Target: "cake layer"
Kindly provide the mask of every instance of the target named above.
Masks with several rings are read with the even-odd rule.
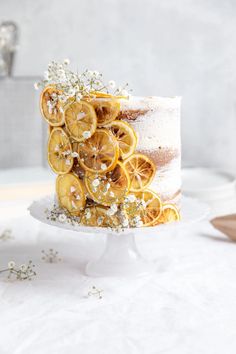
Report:
[[[118,119],[122,119],[128,121],[134,128],[138,136],[138,140],[137,151],[147,155],[153,160],[157,168],[157,172],[154,179],[149,187],[160,195],[163,201],[179,204],[181,185],[181,150],[180,127],[180,113],[181,97],[168,98],[156,97],[132,97],[128,100],[121,100],[121,111]]]

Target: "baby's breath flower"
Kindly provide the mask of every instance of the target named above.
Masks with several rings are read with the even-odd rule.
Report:
[[[83,134],[82,134],[85,139],[87,139],[91,137],[91,132],[89,131],[84,131]]]
[[[23,265],[19,265],[21,266],[19,267],[21,271],[26,271],[27,270],[27,266],[25,264],[21,264]]]
[[[76,95],[76,99],[78,103],[82,98],[83,97],[81,93],[77,93]]]
[[[99,76],[99,72],[95,70],[94,72],[93,70],[93,76],[98,77]]]
[[[122,221],[122,226],[124,227],[128,227],[129,223],[128,218],[124,218]]]
[[[40,83],[36,82],[35,81],[34,86],[35,90],[38,90],[40,86]]]
[[[68,95],[71,97],[75,95],[75,88],[74,87],[70,87],[68,91]]]
[[[107,168],[107,165],[104,163],[101,164],[101,169],[104,170],[108,169]]]
[[[8,267],[9,269],[13,269],[15,266],[16,265],[14,261],[9,261],[8,263]]]
[[[112,89],[114,89],[116,85],[116,84],[114,80],[110,80],[109,83],[109,87]]]
[[[70,61],[67,57],[66,60],[65,58],[63,62],[64,64],[65,65],[69,65],[70,63]]]
[[[114,215],[117,211],[118,210],[117,205],[113,203],[109,209],[106,211],[108,212],[106,212],[108,216],[110,216]]]
[[[92,184],[95,188],[96,187],[100,184],[100,180],[97,178],[93,180]]]
[[[84,96],[89,97],[94,97],[94,91],[106,92],[109,93],[109,89],[113,89],[117,86],[114,80],[109,81],[107,85],[103,81],[102,74],[95,70],[86,70],[80,74],[75,73],[68,69],[69,61],[70,60],[66,59],[62,62],[52,61],[48,64],[48,69],[44,75],[44,79],[39,83],[35,84],[35,89],[42,85],[42,89],[48,85],[55,85],[56,88],[64,93],[58,97],[59,101],[66,102],[70,98],[72,98],[79,102]],[[127,88],[127,84],[123,87],[118,87],[112,95],[120,95],[123,89],[125,97],[129,95],[126,89],[124,92],[124,88]],[[54,107],[49,107],[51,113],[54,113]]]
[[[72,152],[71,155],[73,158],[76,158],[80,155],[76,152]]]
[[[66,222],[67,218],[65,214],[60,214],[58,217],[58,221],[62,223]]]

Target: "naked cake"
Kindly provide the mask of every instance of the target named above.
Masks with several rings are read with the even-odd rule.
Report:
[[[168,202],[180,205],[181,185],[181,146],[180,123],[180,117],[181,97],[175,97],[169,98],[165,97],[151,97],[132,97],[128,100],[121,100],[121,111],[117,119],[122,119],[131,124],[138,135],[137,151],[146,155],[156,164],[156,173],[154,178],[149,187],[156,191],[161,197],[163,202]]]
[[[86,71],[80,75],[68,69],[69,62],[66,60],[61,63],[54,61],[49,64],[44,80],[34,86],[42,89],[40,97],[40,109],[43,117],[49,125],[48,154],[48,162],[53,171],[57,174],[56,183],[56,203],[49,217],[63,222],[76,223],[84,226],[121,228],[151,226],[180,220],[180,198],[181,192],[180,163],[181,159],[180,146],[180,98],[142,97],[130,96],[126,86],[116,88],[115,82],[111,81],[105,86],[101,74],[96,71]]]

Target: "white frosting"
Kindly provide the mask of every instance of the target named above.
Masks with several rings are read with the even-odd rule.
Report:
[[[166,199],[171,199],[181,188],[181,163],[180,158],[175,158],[177,159],[174,159],[168,164],[158,169],[154,178],[150,186],[150,188],[156,192],[158,194]]]
[[[168,151],[174,151],[175,157],[168,163],[161,167],[157,166],[157,172],[150,186],[150,188],[156,192],[164,199],[171,200],[174,195],[176,195],[181,188],[181,149],[180,126],[180,112],[181,98],[179,97],[168,98],[156,97],[131,97],[130,100],[122,100],[121,105],[121,111],[132,110],[148,111],[142,115],[142,111],[140,114],[135,120],[128,120],[135,130],[138,136],[138,142],[137,149],[145,154],[145,153],[158,151],[159,147],[166,149]]]
[[[138,136],[138,143],[137,150],[155,150],[160,146],[180,149],[180,109],[181,99],[180,97],[168,98],[155,97],[132,97],[128,100],[121,100],[121,111],[130,110],[139,110],[143,111],[147,110],[146,114],[142,114],[133,121],[128,121],[134,128]]]

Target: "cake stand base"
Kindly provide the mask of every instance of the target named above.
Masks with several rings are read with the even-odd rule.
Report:
[[[93,277],[120,276],[139,276],[149,274],[155,269],[153,264],[148,263],[140,255],[135,242],[135,238],[138,234],[143,237],[155,237],[168,233],[175,232],[192,224],[204,219],[209,214],[209,207],[203,203],[190,198],[182,197],[181,214],[181,221],[175,223],[159,225],[152,227],[142,227],[134,229],[125,229],[121,232],[113,231],[106,228],[98,227],[90,227],[78,225],[73,225],[70,223],[63,223],[51,219],[47,217],[47,212],[53,209],[55,203],[54,196],[49,196],[33,202],[29,208],[30,214],[36,219],[44,223],[57,227],[61,229],[72,230],[79,234],[83,233],[102,234],[107,234],[106,243],[104,251],[100,258],[94,261],[90,261],[87,265],[86,270],[86,274]]]
[[[106,235],[106,243],[104,251],[100,258],[94,261],[89,262],[86,267],[86,274],[93,277],[112,276],[143,276],[150,273],[155,268],[152,264],[144,260],[140,254],[136,246],[135,237],[134,233],[122,234],[117,234],[111,233]]]

